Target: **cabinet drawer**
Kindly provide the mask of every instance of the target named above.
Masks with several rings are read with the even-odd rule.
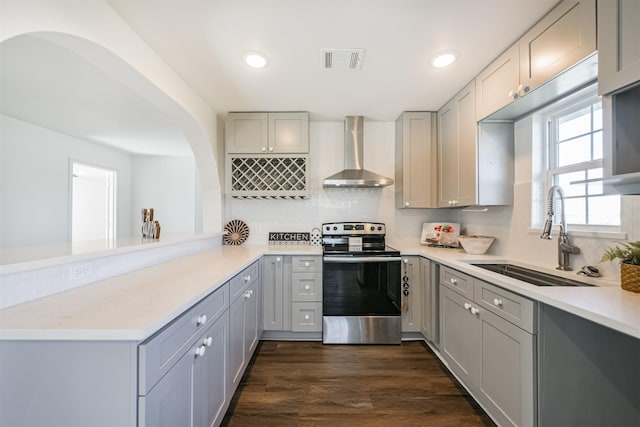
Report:
[[[322,331],[322,302],[292,302],[292,332],[313,332]]]
[[[473,300],[473,283],[474,279],[470,276],[447,267],[442,267],[440,271],[440,284],[446,286],[451,289],[468,298]]]
[[[531,333],[535,333],[534,310],[534,302],[524,297],[483,281],[476,279],[475,302],[485,308],[489,310],[508,321]]]
[[[292,256],[292,272],[322,272],[322,256],[311,256],[307,257],[301,256]]]
[[[183,314],[167,326],[138,346],[139,370],[139,395],[145,395],[170,368],[178,361],[201,332],[205,331],[207,326],[211,324],[229,308],[229,288],[227,283],[189,309]]]
[[[259,263],[260,262],[256,261],[248,267],[238,274],[231,279],[230,284],[230,300],[233,301],[249,286],[257,280],[259,276]]]
[[[292,301],[305,302],[305,301],[312,302],[318,302],[322,301],[322,273],[292,273]]]

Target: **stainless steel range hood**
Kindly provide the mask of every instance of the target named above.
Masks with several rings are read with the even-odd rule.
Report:
[[[374,173],[363,168],[363,116],[346,116],[345,121],[344,144],[344,170],[343,170],[323,180],[323,187],[344,188],[375,188],[387,186],[393,184],[393,180],[384,176]]]

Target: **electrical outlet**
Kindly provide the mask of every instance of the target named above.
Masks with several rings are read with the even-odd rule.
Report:
[[[74,283],[87,280],[91,274],[91,268],[90,264],[81,264],[75,265],[70,267],[69,274],[70,282]]]

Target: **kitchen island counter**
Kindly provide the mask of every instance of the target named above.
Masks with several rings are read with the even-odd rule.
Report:
[[[97,282],[57,294],[0,310],[0,340],[110,340],[141,341],[152,335],[207,295],[214,291],[263,255],[267,254],[288,255],[298,255],[321,254],[321,247],[305,245],[263,245],[259,246],[223,246]]]

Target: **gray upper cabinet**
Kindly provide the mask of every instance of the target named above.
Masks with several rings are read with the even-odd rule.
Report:
[[[514,44],[497,58],[476,77],[476,120],[492,119],[501,120],[513,120],[533,111],[565,94],[583,86],[596,79],[597,55],[592,55],[596,50],[596,21],[594,0],[565,0],[559,4],[537,23]]]
[[[640,2],[636,0],[599,0],[597,4],[599,62],[598,73],[598,92],[602,95],[611,93],[640,81]]]
[[[564,0],[528,31],[519,41],[520,51],[520,73],[521,95],[531,90],[575,64],[592,53],[596,50],[596,19],[595,0]]]
[[[269,129],[268,152],[273,153],[309,153],[309,120],[308,113],[304,112],[296,112],[294,113],[268,113]]]
[[[431,112],[404,112],[396,121],[396,130],[395,153],[396,162],[395,171],[395,195],[397,208],[433,208],[437,206],[437,113]]]
[[[475,205],[507,205],[513,202],[514,158],[514,142],[513,123],[499,122],[476,123],[475,80],[461,91],[438,112],[438,171],[439,175],[438,207],[451,207]]]
[[[244,112],[228,113],[225,129],[226,152],[234,154],[258,154],[309,153],[309,117],[307,112],[284,112],[278,113]]]
[[[519,64],[520,53],[519,44],[516,43],[501,55],[483,71],[477,76],[475,81],[476,87],[476,120],[479,121],[505,106],[519,97],[519,92],[520,81],[519,77],[520,71],[520,62]]]
[[[438,112],[438,126],[440,130],[438,141],[438,168],[439,176],[438,207],[444,207],[464,206],[476,204],[476,180],[477,176],[476,151],[475,82],[471,82]]]

